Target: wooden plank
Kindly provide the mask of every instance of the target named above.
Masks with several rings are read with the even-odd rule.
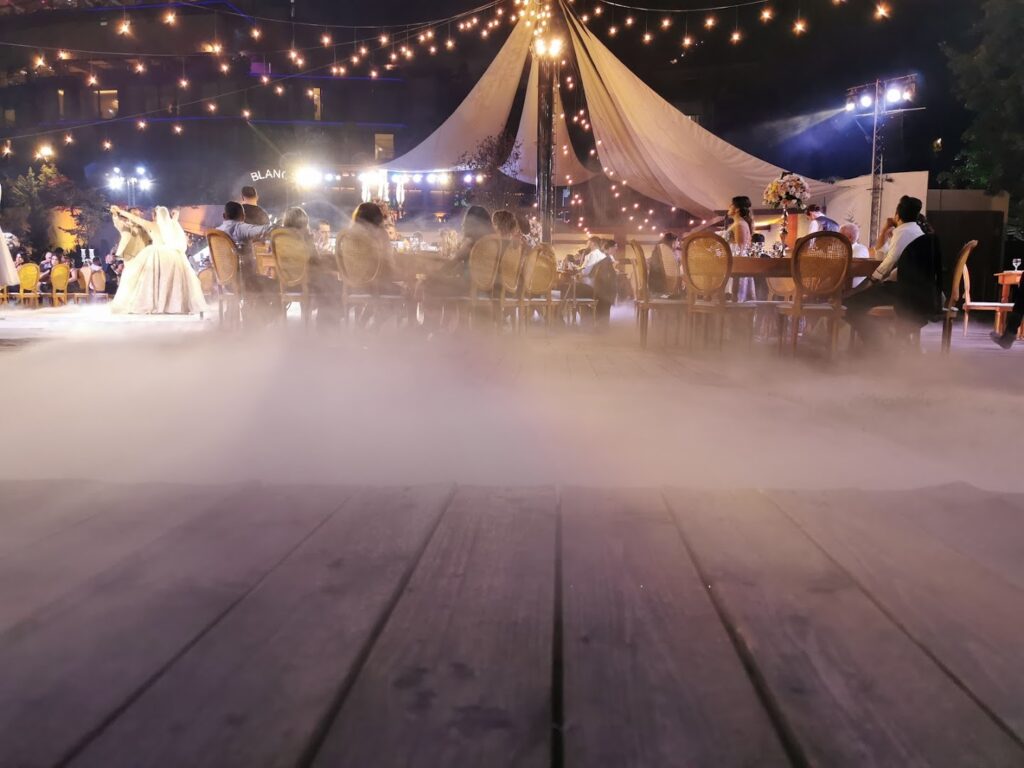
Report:
[[[335,768],[376,766],[526,768],[547,766],[550,755],[552,653],[555,571],[556,499],[553,489],[508,490],[461,488],[446,511],[409,584],[355,682],[313,765]]]
[[[109,484],[95,488],[90,494],[67,500],[64,508],[74,518],[81,518],[77,524],[65,527],[34,543],[17,549],[0,558],[0,632],[5,631],[37,610],[92,577],[122,560],[183,522],[204,512],[230,493],[226,488],[153,484],[137,485]]]
[[[672,492],[667,496],[699,568],[763,682],[777,715],[805,764],[835,768],[874,766],[984,767],[1024,765],[1024,749],[971,700],[844,572],[767,498],[754,492]]]
[[[923,531],[900,510],[926,511],[932,501],[923,493],[847,492],[774,493],[770,494],[801,527],[866,589],[907,632],[930,653],[1024,742],[1024,591]]]
[[[74,525],[100,511],[89,504],[99,485],[95,483],[49,480],[41,481],[4,482],[0,490],[0,558],[11,552],[19,551],[69,526]]]
[[[561,543],[564,694],[564,765],[585,768],[624,768],[628,766],[789,766],[783,748],[695,569],[659,492],[567,489],[563,494]]]
[[[983,491],[966,484],[955,484],[906,493],[907,503],[899,506],[900,513],[908,516],[919,526],[941,540],[948,546],[971,558],[1019,587],[1024,588],[1024,505],[1018,496]]]
[[[156,766],[202,768],[293,766],[298,763],[321,722],[329,715],[336,696],[395,599],[452,491],[448,487],[363,490],[348,501],[180,660],[71,764],[77,766],[141,768]]]
[[[0,765],[47,766],[66,758],[152,682],[193,641],[216,622],[308,534],[340,506],[348,491],[324,488],[304,489],[252,486],[140,550],[132,557],[34,614],[31,619],[0,635],[0,669],[4,670],[0,699]]]

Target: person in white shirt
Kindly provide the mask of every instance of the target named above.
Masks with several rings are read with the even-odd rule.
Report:
[[[896,280],[899,260],[910,244],[925,234],[918,222],[923,206],[921,200],[905,195],[899,202],[894,217],[888,219],[879,237],[876,250],[885,254],[882,262],[870,278],[848,292],[843,300],[847,308],[846,320],[868,344],[876,340],[872,321],[867,312],[878,306],[894,306],[900,301]]]
[[[841,226],[839,232],[850,240],[852,247],[852,254],[854,259],[871,259],[870,249],[859,242],[860,232],[860,228],[858,224],[850,222]],[[854,278],[853,287],[857,287],[863,283],[867,278]]]

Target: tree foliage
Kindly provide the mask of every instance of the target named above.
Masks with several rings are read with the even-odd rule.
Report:
[[[1019,0],[984,0],[981,17],[974,30],[975,48],[965,51],[946,50],[955,80],[956,91],[974,117],[964,137],[965,147],[948,179],[958,186],[977,186],[993,192],[1008,191],[1012,196],[1016,219],[1024,218],[1024,57],[1020,50],[1020,42],[1024,37],[1024,4]]]
[[[466,201],[493,210],[509,208],[514,209],[520,207],[523,185],[515,178],[520,171],[522,148],[514,135],[507,132],[485,138],[471,151],[464,153],[458,160],[459,167],[474,175],[483,177],[481,182],[475,184]]]
[[[80,187],[59,171],[54,163],[45,163],[37,170],[31,167],[6,187],[5,192],[9,197],[13,207],[5,217],[6,221],[4,226],[40,250],[49,247],[55,212],[62,208],[69,210],[75,221],[75,227],[64,230],[73,236],[79,244],[85,244],[96,232],[108,214],[108,204],[103,195],[97,191]]]

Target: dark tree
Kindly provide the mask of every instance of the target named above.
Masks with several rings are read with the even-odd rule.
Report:
[[[107,202],[99,191],[80,188],[51,163],[44,163],[37,171],[31,167],[7,186],[12,207],[5,212],[5,230],[9,229],[29,242],[38,250],[44,250],[51,245],[51,231],[57,209],[67,209],[74,218],[75,226],[67,231],[82,245],[88,242],[110,211]]]
[[[475,177],[482,177],[481,182],[475,182],[467,198],[467,202],[485,207],[492,211],[502,209],[517,209],[522,207],[525,186],[514,177],[519,173],[522,150],[514,135],[505,133],[484,138],[472,151],[464,153],[458,160],[458,166]]]
[[[1011,216],[1019,223],[1024,217],[1024,56],[1019,49],[1024,36],[1024,4],[1019,0],[985,0],[982,17],[973,31],[976,47],[967,51],[947,50],[958,94],[974,117],[964,137],[965,147],[948,179],[958,186],[977,186],[993,192],[1007,191],[1011,194],[1013,210]]]

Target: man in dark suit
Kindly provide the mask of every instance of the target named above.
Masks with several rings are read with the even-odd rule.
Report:
[[[241,190],[241,201],[244,212],[244,217],[245,223],[256,226],[265,226],[270,224],[270,218],[266,211],[259,206],[259,199],[258,194],[255,188],[251,186],[244,186]]]

